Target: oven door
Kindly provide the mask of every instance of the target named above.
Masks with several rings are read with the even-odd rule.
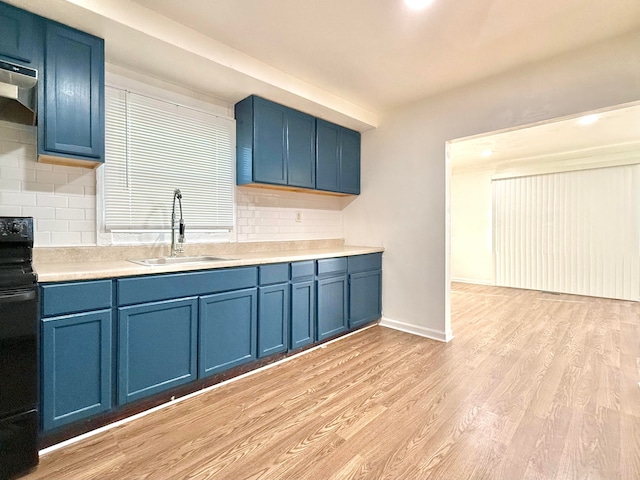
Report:
[[[37,408],[37,397],[37,286],[33,285],[27,288],[10,290],[0,290],[0,418]]]

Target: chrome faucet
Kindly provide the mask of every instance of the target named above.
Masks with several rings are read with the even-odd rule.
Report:
[[[178,253],[184,252],[184,240],[185,226],[182,209],[182,202],[181,204],[182,195],[180,189],[175,189],[174,191],[172,211],[171,228],[171,250],[170,257],[176,257]],[[179,234],[177,244],[176,241],[176,237],[175,233],[176,225],[176,212],[175,214],[176,198],[178,201],[180,213],[179,224]]]

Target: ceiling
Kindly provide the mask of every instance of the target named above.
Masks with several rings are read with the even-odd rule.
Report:
[[[105,38],[107,62],[158,78],[233,104],[252,92],[361,131],[377,126],[379,116],[389,110],[526,64],[557,55],[622,34],[640,29],[640,0],[436,0],[422,11],[411,11],[399,0],[6,0],[15,5]]]
[[[640,0],[436,0],[423,11],[412,11],[400,0],[189,0],[187,9],[183,0],[134,0],[135,2],[305,81],[313,84],[375,112],[381,112],[527,63],[563,53],[640,27]]]
[[[451,141],[449,152],[449,157],[454,171],[470,171],[478,169],[498,169],[505,166],[529,165],[537,163],[560,161],[572,158],[596,157],[603,158],[612,156],[628,158],[631,156],[637,160],[640,155],[640,103],[589,113],[594,122],[585,124],[581,121],[587,116],[574,116],[517,129]],[[488,151],[492,154],[484,156],[483,153]]]

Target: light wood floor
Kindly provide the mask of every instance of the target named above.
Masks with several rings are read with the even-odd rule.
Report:
[[[24,478],[53,480],[116,479],[417,479],[476,480],[565,479],[640,480],[640,304],[636,303],[479,286],[454,284],[452,292],[453,327],[456,338],[447,345],[377,326],[276,367],[173,406],[43,457],[37,470]]]

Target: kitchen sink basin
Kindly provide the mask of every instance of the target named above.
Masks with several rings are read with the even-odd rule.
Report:
[[[136,260],[128,260],[131,262],[146,266],[155,266],[176,265],[185,264],[204,263],[221,261],[234,260],[234,259],[226,257],[204,256],[187,256],[183,257],[168,257],[152,258]]]

